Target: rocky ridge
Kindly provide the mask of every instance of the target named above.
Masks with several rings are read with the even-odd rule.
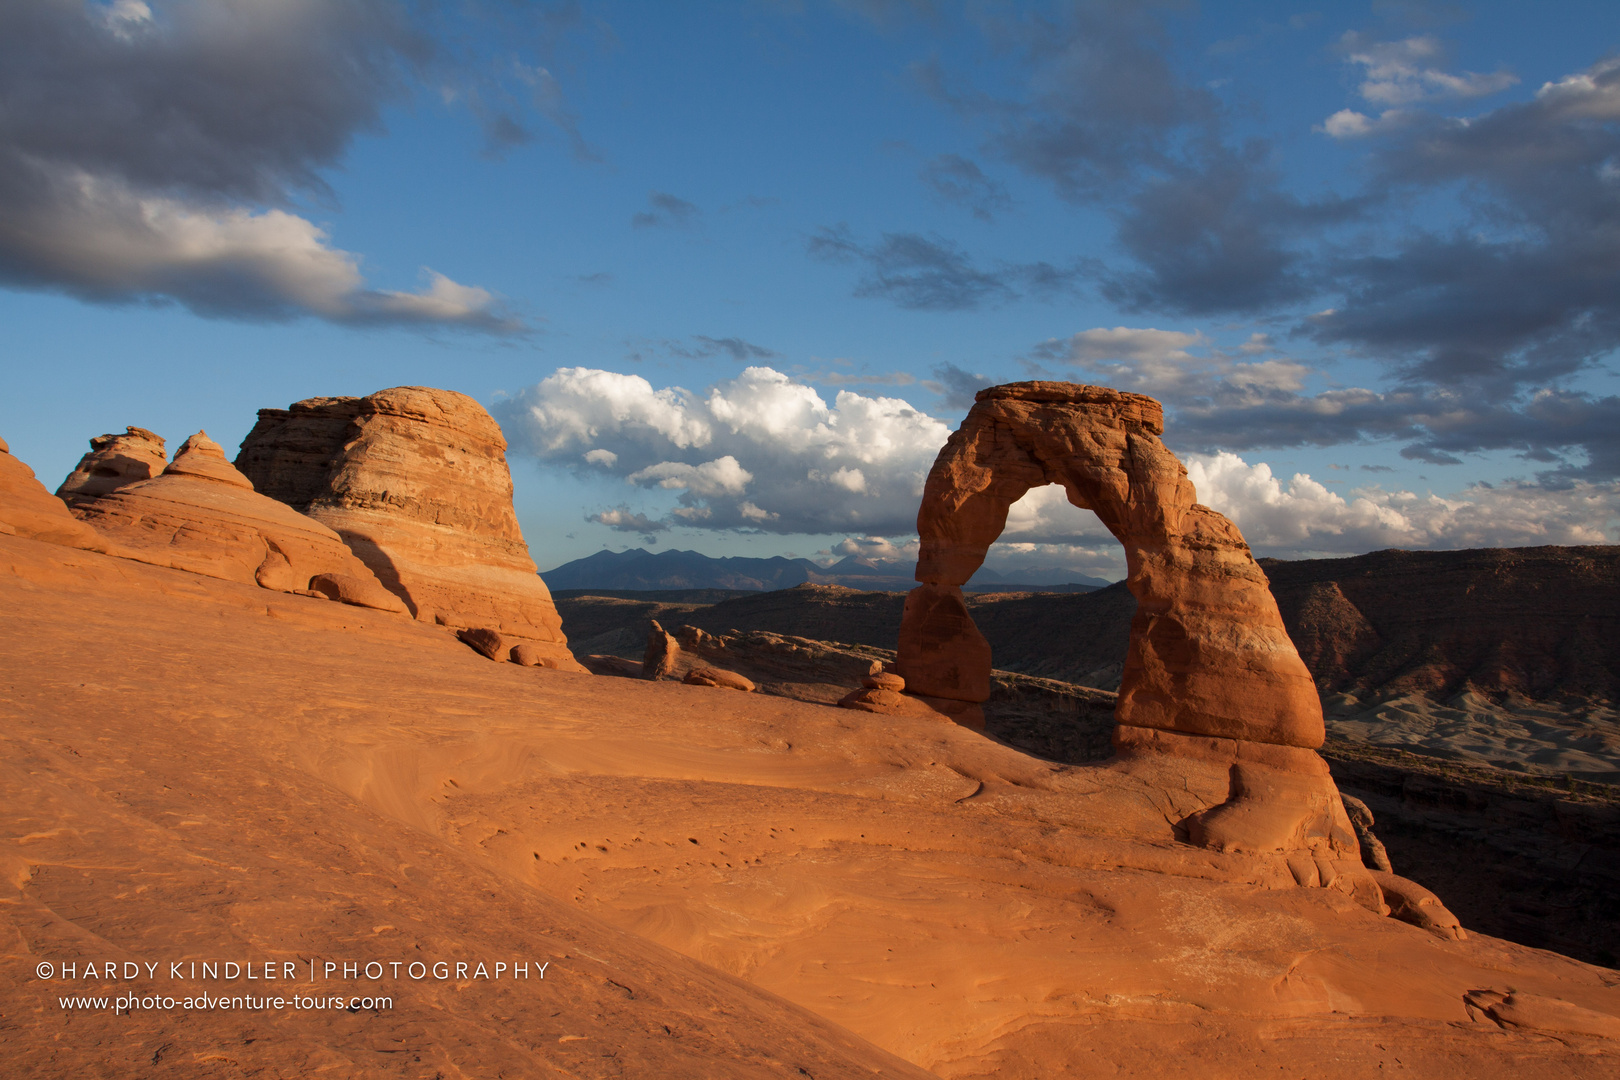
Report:
[[[71,507],[80,499],[102,495],[161,474],[167,465],[165,442],[161,437],[143,428],[128,426],[124,434],[104,434],[90,439],[91,450],[83,456],[75,468],[57,489],[56,495]]]
[[[200,431],[188,439],[172,461],[154,478],[116,486],[95,495],[84,485],[73,493],[73,513],[97,532],[118,542],[129,558],[283,592],[315,591],[350,604],[403,614],[404,607],[329,528],[260,493],[224,457],[218,445]]]
[[[334,529],[388,589],[405,601],[415,618],[462,630],[488,628],[515,642],[528,642],[560,666],[578,671],[548,589],[538,575],[513,510],[511,477],[505,458],[506,443],[497,424],[475,400],[457,393],[420,387],[396,387],[361,398],[310,398],[284,409],[264,409],[237,456],[237,464],[258,489]]]
[[[20,536],[45,542],[100,552],[112,552],[116,548],[108,539],[75,518],[61,499],[50,494],[39,481],[30,467],[12,454],[4,440],[0,438],[0,534]]]

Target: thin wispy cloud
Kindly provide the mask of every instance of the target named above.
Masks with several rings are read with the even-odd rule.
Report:
[[[876,243],[861,242],[845,225],[819,228],[807,241],[807,252],[817,260],[855,264],[863,270],[852,291],[855,297],[884,300],[911,310],[960,311],[998,305],[1026,295],[1047,295],[1075,286],[1079,272],[1043,263],[981,265],[948,237],[910,233],[885,233]]]
[[[955,154],[941,154],[927,161],[918,174],[923,183],[942,199],[967,209],[974,217],[987,222],[992,220],[995,215],[1011,208],[1012,202],[1005,186],[987,176],[975,162]]]
[[[631,218],[631,226],[639,229],[663,227],[678,227],[693,224],[702,212],[696,205],[686,200],[665,192],[655,190],[648,193],[647,199],[648,209],[636,212]]]

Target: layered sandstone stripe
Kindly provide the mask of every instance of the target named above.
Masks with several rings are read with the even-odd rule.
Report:
[[[515,645],[528,643],[549,661],[548,666],[584,671],[568,651],[559,615],[528,551],[514,511],[504,436],[486,410],[470,397],[447,390],[399,386],[361,398],[323,397],[297,402],[285,410],[265,409],[242,445],[236,463],[258,489],[333,528],[419,620],[437,622],[457,630],[490,629]]]

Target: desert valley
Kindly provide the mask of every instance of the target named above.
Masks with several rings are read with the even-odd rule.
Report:
[[[1406,553],[1292,563],[1257,562],[1233,523],[1197,502],[1153,398],[1093,386],[1032,381],[985,388],[928,474],[915,588],[906,594],[813,585],[731,598],[573,594],[554,602],[516,523],[503,431],[470,397],[416,386],[266,409],[234,458],[200,431],[175,448],[145,428],[100,437],[55,495],[0,443],[5,979],[0,985],[0,1058],[14,1076],[783,1077],[1612,1077],[1620,1067],[1620,988],[1614,903],[1620,835],[1616,548]],[[1127,581],[1075,594],[962,593],[1024,491],[1056,482],[1125,546]]]

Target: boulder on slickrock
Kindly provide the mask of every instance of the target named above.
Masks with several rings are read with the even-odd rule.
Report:
[[[582,664],[594,675],[638,679],[642,678],[642,664],[630,659],[609,654],[590,654],[580,658]]]
[[[904,678],[891,672],[883,671],[866,676],[861,680],[864,688],[886,690],[898,692],[903,691],[906,686]]]
[[[724,688],[748,692],[753,692],[756,688],[754,682],[739,674],[728,670],[711,667],[698,667],[688,671],[682,680],[683,684]]]
[[[1386,848],[1373,832],[1375,821],[1373,814],[1364,801],[1351,795],[1341,794],[1341,799],[1347,815],[1356,833],[1364,864],[1370,869],[1386,872],[1392,871]]]
[[[1445,940],[1465,940],[1467,935],[1456,916],[1448,910],[1435,894],[1423,886],[1392,873],[1373,870],[1372,875],[1380,887],[1392,917],[1419,927]]]
[[[950,699],[922,697],[891,688],[867,686],[845,695],[838,703],[840,707],[874,714],[908,716],[939,720],[948,720],[981,733],[985,730],[985,715],[980,704]]]
[[[384,589],[373,575],[328,572],[314,575],[308,583],[308,590],[333,600],[353,605],[388,610],[399,610],[397,598]]]
[[[492,629],[483,627],[457,630],[456,634],[457,638],[488,659],[499,662],[508,659],[509,647],[500,633]]]
[[[71,547],[106,553],[119,553],[108,539],[74,517],[61,499],[50,494],[38,480],[30,467],[10,453],[8,445],[0,438],[0,533]]]
[[[567,671],[586,672],[569,652],[556,609],[524,542],[512,504],[512,485],[501,430],[481,405],[461,393],[421,387],[396,387],[361,398],[311,398],[285,409],[262,409],[236,460],[258,490],[333,528],[417,618],[458,629],[494,627],[504,638],[531,643]]]
[[[521,666],[534,667],[559,668],[557,657],[552,653],[528,642],[523,642],[511,647],[508,655],[510,661]]]
[[[674,636],[665,631],[659,622],[652,620],[649,625],[648,637],[641,670],[642,678],[655,681],[673,675],[680,660],[680,645]]]
[[[71,507],[81,498],[102,495],[159,475],[167,465],[165,441],[150,430],[128,425],[125,434],[104,434],[90,439],[91,449],[58,488],[55,494]]]
[[[140,561],[285,592],[314,592],[362,606],[404,614],[404,605],[386,589],[331,529],[258,492],[224,457],[219,445],[200,432],[188,439],[161,475],[95,496],[82,490],[76,494],[73,514],[123,546],[122,554]]]

